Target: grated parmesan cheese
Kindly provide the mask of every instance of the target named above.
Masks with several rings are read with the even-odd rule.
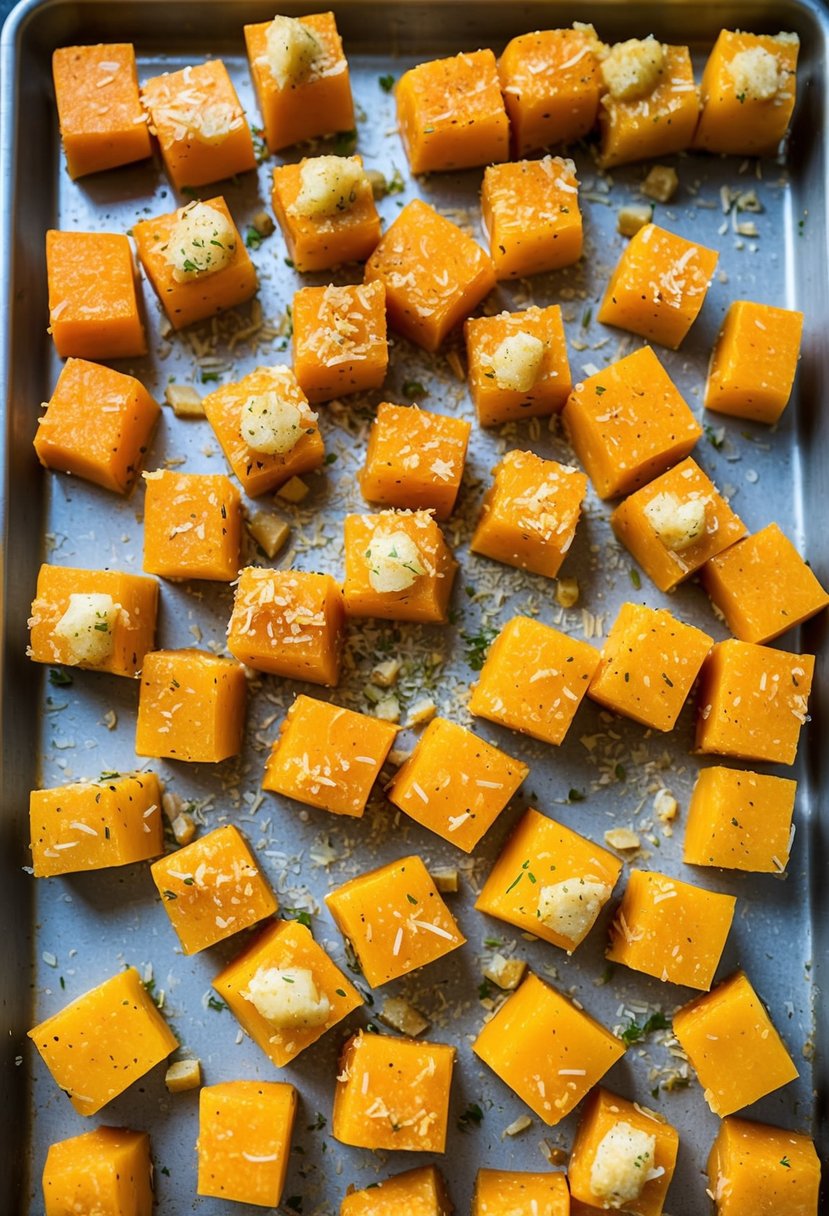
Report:
[[[762,46],[755,46],[738,52],[725,66],[733,82],[738,101],[751,100],[768,101],[775,97],[786,80],[777,57]]]
[[[313,219],[332,216],[347,211],[356,201],[359,194],[371,188],[358,156],[344,157],[332,155],[324,155],[306,160],[300,168],[300,190],[290,210],[294,214]]]
[[[631,101],[652,93],[664,71],[666,55],[664,46],[650,35],[645,40],[631,39],[614,45],[600,65],[605,86],[614,100]]]
[[[265,61],[278,88],[283,89],[299,81],[308,75],[315,62],[323,54],[324,47],[310,28],[299,20],[279,14],[269,25],[265,37],[266,42]]]

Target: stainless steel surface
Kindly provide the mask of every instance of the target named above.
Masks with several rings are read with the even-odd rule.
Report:
[[[91,1121],[79,1118],[24,1041],[27,1028],[128,963],[151,971],[181,1043],[202,1058],[206,1081],[278,1075],[231,1017],[204,1004],[212,977],[239,946],[234,940],[188,960],[182,956],[145,866],[36,882],[26,874],[28,789],[132,765],[136,684],[79,672],[70,688],[55,688],[25,659],[26,620],[39,562],[141,571],[141,493],[124,501],[84,483],[39,470],[30,446],[41,401],[48,398],[60,367],[48,338],[43,233],[50,226],[126,231],[138,216],[171,209],[176,198],[156,162],[70,183],[62,166],[48,64],[55,45],[117,39],[137,42],[140,78],[221,52],[253,122],[259,121],[243,53],[241,24],[272,15],[272,6],[247,2],[50,0],[20,6],[2,35],[2,252],[6,314],[0,348],[4,400],[2,528],[2,880],[0,1117],[3,1211],[38,1213],[41,1168],[48,1144],[102,1122],[146,1128],[152,1133],[159,1212],[229,1212],[221,1201],[195,1199],[196,1094],[169,1096],[158,1068]],[[528,29],[591,19],[605,38],[648,33],[696,45],[698,64],[721,26],[800,32],[799,101],[787,166],[700,157],[677,158],[681,189],[674,204],[657,207],[657,222],[720,249],[722,271],[681,353],[657,352],[698,414],[708,352],[728,302],[741,296],[805,309],[806,327],[797,396],[775,431],[723,418],[704,419],[727,434],[720,451],[703,438],[695,454],[752,530],[776,518],[826,581],[829,576],[829,437],[820,417],[829,379],[826,172],[826,19],[816,2],[681,4],[433,2],[413,6],[344,0],[335,5],[361,111],[358,148],[369,166],[403,170],[408,192],[381,203],[387,224],[412,192],[443,207],[475,207],[479,172],[411,182],[379,75],[443,51],[495,46]],[[573,958],[472,911],[474,892],[522,807],[531,803],[599,841],[607,827],[648,821],[654,787],[670,786],[685,813],[695,772],[691,705],[670,737],[656,737],[585,702],[563,748],[549,749],[479,721],[475,729],[532,765],[525,788],[480,846],[452,905],[470,942],[465,949],[374,996],[406,991],[434,1022],[428,1036],[460,1044],[444,1169],[459,1213],[468,1212],[475,1166],[546,1168],[538,1143],[569,1147],[576,1119],[504,1140],[502,1130],[527,1108],[470,1053],[483,1013],[476,996],[484,938],[499,938],[608,1025],[619,1026],[638,1005],[670,1011],[692,994],[619,968],[600,986],[607,914]],[[826,621],[822,619],[777,644],[820,653],[811,722],[801,743],[794,854],[786,880],[681,867],[682,819],[670,840],[657,825],[648,865],[738,896],[737,916],[718,975],[745,965],[800,1068],[801,1078],[746,1112],[774,1124],[819,1131],[826,1151],[827,1068],[824,1054],[807,1059],[803,1047],[827,1042],[827,789]],[[431,863],[464,864],[463,856],[377,799],[363,821],[345,821],[268,796],[257,806],[264,750],[299,686],[265,677],[251,698],[247,749],[239,765],[152,764],[182,796],[204,801],[205,827],[235,821],[247,832],[286,906],[311,906],[317,937],[342,961],[342,943],[321,902],[328,888],[361,869],[414,850]],[[424,681],[447,716],[469,722],[458,695],[470,679],[461,632],[474,633],[495,602],[467,598],[467,584],[495,589],[493,564],[468,555],[466,544],[489,469],[502,449],[524,445],[562,459],[568,450],[558,433],[528,422],[499,434],[475,432],[459,509],[446,529],[463,562],[454,600],[458,626],[446,630],[351,624],[346,676],[330,698],[360,708],[376,642],[413,659],[409,700]],[[355,484],[372,402],[401,399],[403,381],[417,379],[428,389],[424,406],[471,417],[470,400],[447,366],[396,340],[384,393],[319,409],[327,446],[339,458],[315,479],[308,506],[292,510],[297,567],[341,573],[340,515],[362,506]],[[420,1154],[373,1155],[341,1146],[329,1136],[335,1061],[344,1034],[373,1016],[366,1007],[281,1072],[301,1094],[286,1198],[301,1196],[303,1214],[334,1212],[348,1183],[365,1184],[417,1164]],[[607,344],[570,352],[573,374],[618,357],[621,334],[581,320],[594,308],[623,243],[614,218],[643,175],[639,167],[615,171],[609,196],[586,151],[577,151],[588,244],[580,266],[499,292],[504,304],[561,302],[575,342]],[[697,1084],[653,1097],[651,1069],[669,1062],[664,1048],[650,1039],[644,1052],[635,1046],[605,1079],[610,1087],[660,1109],[681,1131],[680,1160],[666,1209],[675,1216],[706,1211],[704,1164],[716,1127]],[[663,598],[643,576],[641,594],[630,585],[630,559],[613,542],[604,508],[592,494],[564,573],[578,575],[584,604],[608,626],[625,598],[665,605],[719,637],[723,632],[697,585]],[[232,593],[221,585],[162,585],[159,645],[222,644]],[[145,467],[183,458],[189,471],[224,471],[224,461],[207,423],[176,420],[166,409]],[[549,581],[501,568],[502,617],[527,608],[582,637],[582,608],[561,614]],[[278,232],[255,251],[265,318],[279,318],[298,285]],[[756,240],[722,232],[721,187],[755,189],[763,205]],[[185,336],[165,354],[127,364],[159,398],[169,377],[189,378],[196,366]],[[239,182],[221,186],[241,229],[268,197],[271,160]],[[239,377],[258,363],[290,359],[279,340],[257,352],[241,342],[221,380]],[[462,1134],[456,1120],[473,1101],[485,1110],[482,1125]],[[159,309],[144,283],[153,350],[159,350]],[[430,676],[421,656],[434,650],[446,663]],[[585,802],[568,803],[570,788],[586,791]],[[111,731],[101,721],[110,708],[118,717]]]

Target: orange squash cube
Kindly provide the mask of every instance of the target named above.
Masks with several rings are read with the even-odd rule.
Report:
[[[325,901],[340,932],[350,941],[368,983],[373,987],[377,987],[436,960],[463,945],[466,940],[438,891],[432,878],[419,856],[412,855],[355,877],[325,896]]]
[[[622,868],[622,862],[609,852],[565,826],[530,808],[519,821],[500,854],[475,904],[475,908],[572,953],[587,936],[611,895]]]
[[[565,1175],[561,1172],[525,1172],[489,1169],[481,1169],[477,1172],[473,1202],[472,1216],[570,1216],[570,1195]]]
[[[477,683],[473,687],[468,709],[474,714],[547,743],[560,744],[566,735],[600,659],[599,652],[589,645],[531,618],[518,616],[505,625],[491,646]]]
[[[70,357],[63,367],[45,413],[39,420],[34,445],[38,459],[44,467],[75,475],[118,493],[127,493],[134,483],[160,414],[160,408],[138,379],[85,360]]]
[[[399,729],[391,723],[300,694],[295,700],[281,726],[265,767],[263,788],[335,814],[359,817],[363,815],[369,796]]]
[[[381,233],[380,219],[375,203],[371,183],[364,171],[362,157],[321,156],[302,159],[298,164],[284,164],[273,169],[272,205],[290,257],[297,271],[302,273],[330,269],[346,263],[366,260],[377,246]]]
[[[509,122],[502,97],[495,55],[487,49],[422,63],[404,73],[396,85],[397,116],[401,139],[413,174],[462,169],[507,160],[509,155]]]
[[[469,369],[469,388],[480,425],[489,426],[527,417],[548,416],[562,409],[572,388],[561,309],[557,304],[543,309],[534,306],[524,311],[470,319],[464,327]]]
[[[385,402],[379,405],[369,436],[365,462],[358,476],[361,491],[366,501],[400,509],[431,510],[437,519],[447,519],[453,511],[463,474],[471,426],[466,420],[423,410],[416,406],[402,406]]]
[[[198,1171],[197,1194],[274,1209],[280,1204],[290,1157],[291,1139],[297,1102],[297,1093],[293,1085],[286,1083],[242,1080],[202,1087],[199,1098]]]
[[[397,1216],[404,1211],[410,1216],[452,1216],[454,1208],[448,1196],[443,1178],[435,1166],[423,1166],[371,1184],[364,1189],[350,1190],[343,1199],[339,1211],[339,1216]]]
[[[345,578],[343,588],[346,612],[350,616],[368,616],[405,621],[446,622],[453,583],[458,566],[449,549],[440,528],[428,511],[403,512],[387,511],[371,515],[347,515],[344,522],[345,544]]]
[[[704,754],[716,754],[783,764],[794,764],[801,728],[808,720],[808,702],[816,662],[813,655],[795,654],[730,639],[715,645],[704,666],[700,691],[696,743],[697,750]]]
[[[575,468],[544,459],[531,452],[509,451],[494,469],[494,480],[486,494],[470,545],[472,551],[513,566],[550,577],[556,576],[573,542],[587,485],[587,477]]]
[[[783,873],[788,863],[793,837],[792,822],[797,782],[790,779],[714,766],[699,771],[688,808],[684,842],[683,860],[688,864],[765,873]]]
[[[328,134],[355,130],[355,116],[348,68],[333,11],[301,16],[295,20],[302,29],[297,29],[291,18],[277,17],[274,21],[245,25],[244,33],[251,73],[262,117],[268,149],[272,153],[294,144]]]
[[[630,240],[611,276],[597,318],[601,323],[621,328],[673,349],[679,347],[701,309],[718,261],[718,252],[669,232],[651,223],[641,228]]]
[[[230,1008],[246,1032],[277,1067],[283,1067],[364,1002],[362,997],[314,939],[310,931],[297,921],[275,921],[266,926],[250,945],[227,965],[213,981],[213,987]]]
[[[693,146],[715,152],[742,155],[774,155],[787,131],[795,105],[797,61],[800,39],[794,34],[762,35],[722,29],[706,64],[701,83],[701,111]]]
[[[519,278],[571,265],[581,258],[583,238],[575,165],[571,160],[547,156],[539,160],[488,166],[485,171],[481,199],[483,224],[489,238],[490,251],[497,279]]]
[[[140,756],[165,757],[182,761],[217,763],[239,753],[242,747],[247,689],[243,668],[232,660],[193,648],[149,652],[143,662],[136,729],[135,751]]]
[[[754,1216],[818,1216],[821,1166],[813,1140],[807,1135],[730,1116],[722,1120],[708,1159],[709,1192],[715,1196],[716,1216],[738,1216],[750,1212]]]
[[[201,186],[257,168],[251,132],[243,109],[222,59],[212,59],[207,62],[148,79],[142,87],[142,101],[149,114],[150,132],[156,136],[167,173],[177,190]]]
[[[361,1148],[442,1153],[445,1148],[451,1080],[456,1053],[455,1046],[360,1032],[347,1042],[341,1055],[333,1106],[332,1130],[334,1137],[342,1143]]]
[[[606,499],[628,494],[688,455],[702,434],[702,429],[652,349],[645,346],[576,384],[567,400],[562,416],[565,430],[580,461],[584,466],[599,496]]]
[[[697,572],[713,557],[727,549],[746,534],[745,526],[694,459],[688,458],[625,499],[612,513],[611,522],[615,534],[662,592],[670,591]]]
[[[418,740],[410,756],[398,770],[388,789],[388,799],[414,820],[464,851],[470,854],[522,783],[529,771],[528,767],[456,723],[437,717],[430,722]]]
[[[674,1034],[694,1067],[706,1101],[713,1113],[721,1117],[732,1114],[795,1079],[799,1074],[783,1042],[744,972],[738,971],[711,992],[696,998],[673,1016]]]
[[[799,358],[803,323],[803,312],[743,301],[735,301],[730,305],[713,350],[704,395],[705,408],[711,411],[771,424],[778,421],[789,401]]]
[[[293,303],[293,339],[294,373],[309,401],[316,404],[341,396],[382,387],[388,367],[388,354],[385,287],[381,281],[354,286],[307,287],[296,292]]]
[[[244,837],[234,825],[227,825],[214,830],[155,862],[150,869],[164,907],[186,955],[192,955],[229,937],[273,914],[279,906],[269,883],[260,869]]]
[[[605,87],[598,113],[601,136],[600,165],[606,168],[650,158],[663,157],[686,149],[692,142],[699,114],[699,92],[696,86],[688,47],[663,45],[649,38],[645,40],[634,40],[614,46],[602,63],[601,71]],[[631,57],[641,59],[631,72],[629,66]]]
[[[228,628],[228,649],[241,662],[253,668],[286,678],[332,686],[338,683],[344,637],[345,615],[342,590],[332,576],[293,570],[274,570],[248,567],[241,572],[236,591],[233,611]]]
[[[225,475],[187,474],[168,469],[144,474],[145,486],[143,570],[170,579],[202,579],[229,582],[235,579],[240,565],[241,523],[241,500],[238,490]]]
[[[75,1000],[27,1033],[57,1084],[67,1095],[78,1114],[92,1116],[177,1048],[178,1041],[167,1025],[135,969],[130,966]]]
[[[256,272],[226,204],[222,196],[200,202],[192,202],[170,213],[136,223],[132,230],[142,266],[171,325],[177,330],[242,304],[256,293],[258,286]]]
[[[54,788],[33,790],[30,795],[30,834],[34,876],[41,877],[121,866],[155,857],[164,852],[164,829],[161,810],[161,793],[157,776],[145,772],[105,777],[96,782],[82,781]]]
[[[153,153],[146,120],[139,97],[135,51],[131,43],[111,43],[91,46],[60,47],[53,52],[52,67],[61,138],[69,174],[73,179],[147,158]]]
[[[494,269],[490,257],[456,225],[418,198],[406,205],[384,235],[365,265],[365,280],[369,282],[379,279],[385,284],[388,320],[391,327],[416,344],[431,352],[436,351],[452,328],[472,312],[495,285]]]
[[[35,662],[66,665],[131,678],[136,676],[154,642],[159,583],[154,579],[109,570],[82,570],[45,564],[39,570],[36,594],[31,610],[29,655]]]
[[[48,282],[49,328],[58,354],[63,358],[72,356],[93,360],[106,360],[142,356],[148,351],[138,292],[137,274],[129,239],[123,234],[49,230],[46,235],[46,257]]]
[[[557,1125],[579,1102],[625,1052],[625,1045],[584,1011],[531,973],[484,1026],[473,1045],[473,1052],[549,1126]]]
[[[48,1151],[42,1177],[45,1216],[64,1216],[72,1212],[96,1212],[103,1216],[152,1216],[153,1202],[152,1171],[149,1136],[144,1132],[137,1132],[122,1128],[100,1127],[94,1131],[51,1144]]]
[[[254,497],[277,489],[292,478],[319,468],[324,461],[324,444],[319,430],[317,415],[312,411],[293,371],[286,365],[258,367],[240,380],[222,386],[206,396],[202,402],[205,413],[229,464],[247,494]]]

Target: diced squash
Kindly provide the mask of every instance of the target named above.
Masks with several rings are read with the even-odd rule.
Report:
[[[280,1204],[290,1157],[291,1139],[297,1102],[297,1093],[293,1085],[280,1082],[237,1080],[204,1087],[201,1091],[199,1104],[198,1173],[197,1191],[199,1195],[272,1208]]]
[[[483,223],[489,238],[490,251],[497,279],[519,278],[560,268],[577,262],[582,254],[583,234],[575,166],[572,160],[548,156],[538,160],[488,166],[484,174],[481,202]]]
[[[470,319],[464,328],[469,366],[469,386],[479,423],[485,427],[520,418],[551,415],[562,409],[572,388],[561,309],[557,304],[543,309],[534,306],[524,311]]]
[[[202,579],[229,582],[235,579],[240,565],[241,523],[241,501],[239,492],[225,475],[189,474],[169,470],[144,473],[146,487],[144,513],[144,570],[170,579]]]
[[[473,1200],[472,1216],[570,1216],[570,1196],[564,1172],[525,1172],[490,1169],[478,1169]]]
[[[402,406],[384,402],[379,405],[369,436],[365,462],[358,476],[361,492],[367,501],[390,507],[415,510],[432,510],[437,519],[447,519],[453,511],[463,474],[471,426],[465,419],[422,410],[416,406]]]
[[[235,661],[193,648],[155,651],[146,654],[142,668],[135,743],[136,753],[141,756],[164,757],[183,761],[216,763],[237,754],[242,748],[246,701],[246,683],[243,668]]]
[[[705,388],[704,404],[707,410],[770,424],[777,422],[788,404],[799,359],[803,320],[802,312],[743,301],[734,301],[729,308],[713,350]]]
[[[371,616],[395,620],[443,622],[447,617],[454,578],[458,567],[438,525],[427,511],[405,512],[388,511],[372,515],[347,515],[345,519],[345,579],[343,589],[346,611],[349,616]]]
[[[700,770],[688,807],[683,856],[686,864],[712,866],[751,872],[783,873],[788,863],[793,837],[792,822],[797,782],[793,780],[718,766]]]
[[[633,39],[612,47],[600,66],[604,85],[598,116],[601,133],[600,165],[605,168],[682,151],[691,145],[699,115],[699,92],[695,82],[688,46],[664,46],[651,37],[643,40]]]
[[[708,1158],[707,1168],[710,1192],[714,1197],[717,1216],[740,1216],[749,1212],[754,1216],[818,1216],[821,1164],[812,1139],[807,1135],[735,1117],[726,1117],[722,1121]]]
[[[353,393],[382,387],[388,367],[388,351],[385,304],[386,296],[384,283],[376,281],[354,286],[307,287],[296,292],[293,303],[293,340],[294,372],[309,401],[315,404]]]
[[[147,354],[147,344],[138,293],[137,274],[128,237],[120,234],[49,230],[46,235],[46,257],[48,282],[49,328],[58,354],[63,358],[72,356],[92,360],[108,360],[141,356]]]
[[[701,83],[701,112],[693,146],[710,151],[742,155],[775,155],[787,131],[794,110],[799,39],[795,33],[773,35],[721,30],[706,64]]]
[[[343,1199],[339,1211],[339,1216],[399,1216],[404,1210],[407,1216],[451,1216],[454,1209],[448,1196],[443,1178],[435,1166],[423,1166],[368,1185],[365,1189],[349,1190]]]
[[[52,67],[61,138],[69,174],[73,179],[147,158],[153,153],[146,119],[139,100],[135,50],[131,43],[111,43],[88,46],[60,47],[53,52]]]
[[[51,1144],[48,1151],[42,1177],[45,1216],[67,1216],[71,1213],[94,1213],[98,1216],[152,1216],[153,1202],[152,1168],[149,1134],[121,1128],[101,1127],[93,1131]]]
[[[377,246],[382,232],[370,181],[364,170],[362,157],[320,156],[302,159],[298,164],[284,164],[273,169],[272,205],[291,259],[299,272],[327,270],[348,262],[365,261]]]

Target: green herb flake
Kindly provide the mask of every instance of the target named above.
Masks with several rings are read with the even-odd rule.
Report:
[[[259,249],[263,240],[263,235],[252,225],[247,228],[245,236],[245,244],[247,248],[254,250]]]
[[[49,672],[49,682],[52,686],[59,687],[67,687],[73,685],[73,679],[71,675],[59,668],[52,668]]]
[[[584,792],[575,788],[571,788],[568,793],[568,802],[575,803],[583,802],[586,796]]]
[[[210,994],[207,999],[207,1007],[216,1012],[222,1012],[227,1008],[227,1004],[223,1001]]]
[[[635,590],[640,590],[642,585],[641,578],[639,571],[635,568],[631,568],[629,572],[630,582]]]
[[[497,630],[483,626],[477,634],[462,633],[461,636],[467,647],[466,654],[467,663],[473,671],[480,671],[484,664],[488,650],[497,635]]]
[[[633,1021],[629,1022],[628,1026],[623,1030],[620,1037],[627,1046],[644,1039],[650,1034],[658,1030],[670,1028],[670,1022],[661,1011],[656,1011],[647,1018],[645,1022],[641,1025]]]
[[[484,1113],[481,1107],[478,1103],[470,1103],[465,1110],[459,1117],[457,1121],[458,1130],[465,1133],[476,1127],[480,1126],[484,1118]]]
[[[785,1168],[790,1169],[791,1167],[791,1163],[787,1156],[784,1155],[780,1160],[779,1164]]]
[[[383,74],[378,77],[378,83],[381,89],[386,93],[391,93],[394,87],[395,81],[395,77],[391,74]]]
[[[402,389],[403,395],[410,399],[414,399],[429,396],[426,388],[419,382],[415,380],[407,380],[403,382]]]
[[[338,133],[334,142],[334,154],[338,156],[348,156],[352,155],[356,147],[357,141],[357,130],[351,130]]]

